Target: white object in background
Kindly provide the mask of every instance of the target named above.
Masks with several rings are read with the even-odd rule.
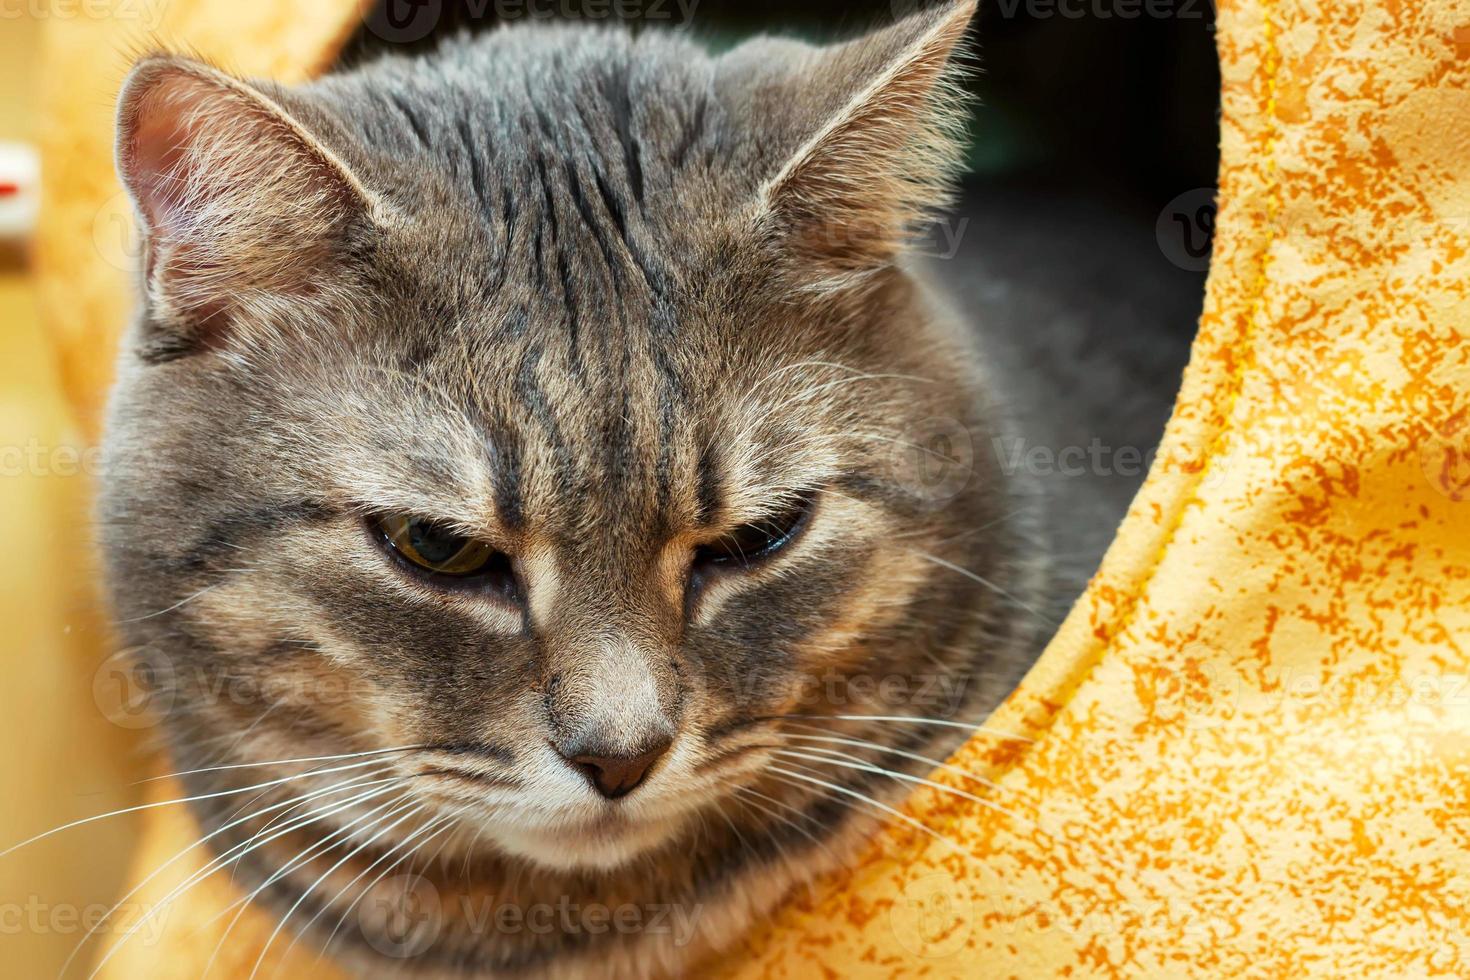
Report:
[[[29,238],[35,228],[39,207],[40,162],[36,149],[28,144],[0,141],[0,240],[23,240]]]

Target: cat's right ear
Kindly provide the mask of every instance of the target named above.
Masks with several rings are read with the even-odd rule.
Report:
[[[352,244],[369,225],[374,201],[344,163],[266,92],[201,63],[173,56],[155,56],[142,61],[129,76],[120,97],[116,157],[119,174],[134,202],[143,232],[147,310],[142,356],[157,361],[224,346],[239,324],[272,320],[289,308],[297,311],[328,302],[341,287]]]

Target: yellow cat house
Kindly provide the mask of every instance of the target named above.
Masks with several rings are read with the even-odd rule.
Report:
[[[789,906],[708,972],[732,978],[1216,975],[1465,975],[1470,972],[1470,204],[1470,9],[1452,0],[1370,0],[1324,5],[1297,0],[1220,0],[1217,20],[1222,89],[1220,208],[1204,314],[1162,452],[1097,574],[1038,663],[990,724],[1021,739],[977,735],[951,762],[995,782],[989,806],[922,788],[856,867]],[[93,17],[49,22],[45,215],[38,251],[45,313],[79,420],[93,432],[132,292],[108,229],[127,209],[111,171],[110,108],[123,65],[96,55],[133,44],[119,21]],[[176,0],[161,7],[157,35],[248,73],[295,81],[325,69],[362,16],[355,0],[302,4]],[[235,896],[223,874],[190,894],[154,942],[127,944],[107,963],[107,977],[196,977],[211,954]],[[186,815],[166,808],[146,813],[137,879],[196,837]],[[247,973],[274,928],[265,915],[248,910],[214,965],[218,976]],[[141,902],[162,897],[199,863],[149,881]],[[321,976],[327,968],[299,950],[280,975]],[[934,781],[964,786],[946,769]]]

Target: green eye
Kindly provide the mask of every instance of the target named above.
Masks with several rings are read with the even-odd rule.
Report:
[[[381,541],[390,552],[418,571],[436,577],[455,580],[497,579],[502,586],[513,582],[509,558],[489,544],[464,536],[441,524],[414,517],[396,515],[374,519],[373,525]]]

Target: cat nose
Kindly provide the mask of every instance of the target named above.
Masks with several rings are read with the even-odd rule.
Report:
[[[605,754],[581,753],[564,755],[570,763],[584,773],[597,791],[607,799],[616,799],[624,796],[640,785],[656,761],[665,754],[672,743],[672,737],[660,736],[657,741],[635,754]]]

